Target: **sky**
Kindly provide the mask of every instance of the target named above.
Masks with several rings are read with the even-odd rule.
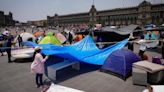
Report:
[[[16,20],[21,21],[19,22],[24,22],[38,20],[46,19],[48,15],[49,16],[53,16],[56,12],[59,15],[69,14],[73,13],[88,12],[91,7],[92,3],[93,5],[93,0],[0,0],[0,11],[4,11],[6,15],[7,13],[8,15],[9,11],[13,13],[13,19]],[[104,10],[118,8],[127,7],[136,6],[144,0],[94,0],[94,4],[97,10]],[[155,4],[160,3],[164,3],[164,0],[146,0],[148,1]]]

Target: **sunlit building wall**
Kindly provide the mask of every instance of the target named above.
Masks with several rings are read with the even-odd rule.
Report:
[[[150,2],[144,1],[143,2],[138,5],[138,6],[123,8],[118,8],[109,10],[105,10],[97,11],[94,5],[92,5],[91,10],[90,8],[89,12],[80,13],[64,15],[60,15],[56,14],[53,16],[47,16],[48,27],[49,26],[71,26],[83,24],[92,25],[96,23],[102,24],[103,26],[106,25],[123,26],[129,25],[132,24],[137,24],[141,26],[152,23],[153,24],[159,25],[163,23],[164,21],[164,4],[151,4]]]

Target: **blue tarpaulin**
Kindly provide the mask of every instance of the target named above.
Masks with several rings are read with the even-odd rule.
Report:
[[[124,40],[113,45],[108,47],[101,50],[97,48],[97,47],[90,36],[86,36],[85,38],[78,42],[74,44],[67,46],[57,46],[50,44],[40,44],[38,45],[42,47],[42,53],[46,55],[54,55],[71,60],[75,60],[87,63],[98,65],[102,65],[109,54],[118,49],[121,49],[122,48],[127,44],[128,40],[129,39]]]
[[[108,56],[109,55],[114,51],[122,48],[127,44],[128,40],[127,38],[126,40],[124,40],[113,45],[103,49],[97,53],[95,53],[91,55],[84,58],[83,58],[85,62],[92,64],[100,65],[104,65],[103,64],[105,60]]]
[[[22,42],[21,44],[26,46],[33,47],[37,46],[39,44],[29,41],[24,41],[26,42]]]

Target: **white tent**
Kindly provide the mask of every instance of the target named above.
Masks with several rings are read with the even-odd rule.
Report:
[[[3,35],[7,35],[11,32],[7,31],[3,31],[2,35],[3,33]]]
[[[23,43],[25,41],[29,41],[30,38],[33,42],[34,42],[36,38],[30,33],[24,32],[25,33],[21,33],[20,36],[22,37]],[[14,40],[15,44],[16,42],[15,46],[18,46],[18,35]]]
[[[20,36],[21,36],[23,41],[29,41],[27,40],[32,39],[34,42],[35,38],[32,34],[25,32],[23,33],[21,33]],[[17,35],[16,40],[18,37]]]

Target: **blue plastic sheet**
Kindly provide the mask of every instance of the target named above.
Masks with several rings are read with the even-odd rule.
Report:
[[[30,47],[34,47],[39,45],[35,43],[30,41],[26,41],[21,43],[23,44],[21,45],[29,46]]]
[[[82,59],[86,62],[92,64],[99,65],[103,65],[104,62],[109,55],[114,51],[122,48],[127,44],[128,40],[127,38],[126,40],[124,40],[120,42],[106,48],[105,48],[97,53],[91,55],[84,58]]]
[[[128,40],[128,39],[122,41],[113,45],[108,47],[101,50],[97,48],[97,47],[90,36],[86,36],[85,38],[78,42],[72,45],[66,46],[57,46],[50,44],[44,44],[44,45],[42,44],[38,45],[42,47],[42,53],[46,55],[54,55],[71,60],[75,60],[91,64],[100,65],[102,65],[109,54],[110,54],[114,51],[118,49],[121,49],[122,48],[127,44]]]

